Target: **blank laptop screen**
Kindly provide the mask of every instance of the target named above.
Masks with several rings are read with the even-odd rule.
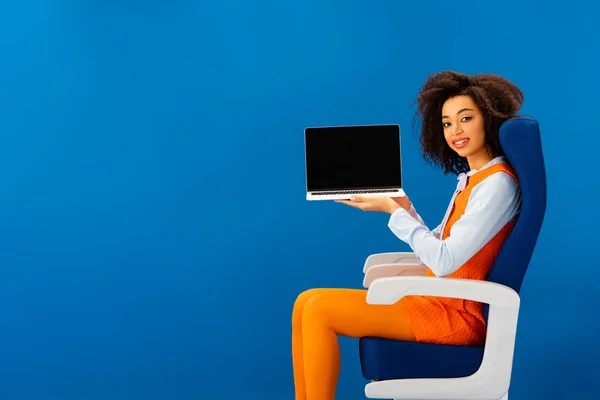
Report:
[[[308,191],[327,190],[394,188],[401,188],[400,129],[398,125],[380,125],[376,126],[324,127],[305,129],[306,174]]]

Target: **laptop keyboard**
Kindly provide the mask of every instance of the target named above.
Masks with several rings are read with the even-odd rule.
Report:
[[[395,192],[399,192],[399,190],[379,189],[373,189],[371,190],[367,190],[345,191],[337,191],[321,192],[313,193],[311,194],[316,196],[320,195],[327,195],[348,194],[354,194],[375,193]]]

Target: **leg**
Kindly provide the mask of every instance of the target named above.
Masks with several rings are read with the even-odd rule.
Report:
[[[292,347],[293,369],[295,389],[295,400],[306,400],[306,388],[304,374],[303,347],[302,332],[302,317],[306,303],[313,295],[318,295],[319,291],[327,289],[310,289],[300,294],[297,299],[294,305],[292,317]]]
[[[294,363],[297,400],[334,400],[340,365],[339,346],[336,335],[342,335],[357,338],[371,336],[402,340],[415,340],[414,336],[400,303],[392,305],[371,305],[366,303],[366,290],[342,289],[315,289],[304,293],[299,297],[294,310],[296,319],[294,356]],[[296,326],[301,319],[301,330]]]

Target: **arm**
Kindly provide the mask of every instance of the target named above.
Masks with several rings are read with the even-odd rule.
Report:
[[[367,259],[364,266],[363,271],[366,274],[363,281],[363,285],[366,289],[374,279],[387,276],[397,276],[424,275],[427,267],[421,261],[414,252],[389,252],[370,255]],[[408,213],[422,225],[426,226],[423,220],[417,212],[411,202]],[[440,238],[441,223],[432,232],[434,236]]]
[[[411,203],[410,209],[408,211],[409,215],[411,216],[418,221],[421,225],[426,226],[426,225],[421,217],[417,212],[413,204]],[[440,238],[441,230],[441,225],[440,223],[432,232],[432,233],[435,237]]]
[[[391,215],[388,226],[397,237],[407,243],[413,250],[418,258],[431,269],[436,276],[445,276],[454,272],[475,254],[509,222],[517,215],[520,205],[520,193],[517,184],[512,177],[504,173],[498,173],[489,177],[479,184],[472,190],[468,205],[462,217],[453,225],[448,238],[442,240],[414,218],[404,209],[398,209]]]

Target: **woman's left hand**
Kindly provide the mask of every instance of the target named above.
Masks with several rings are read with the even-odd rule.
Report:
[[[335,200],[335,202],[345,204],[350,206],[356,208],[366,211],[385,212],[391,214],[397,209],[402,207],[392,198],[388,197],[366,196],[352,196],[351,200]]]

